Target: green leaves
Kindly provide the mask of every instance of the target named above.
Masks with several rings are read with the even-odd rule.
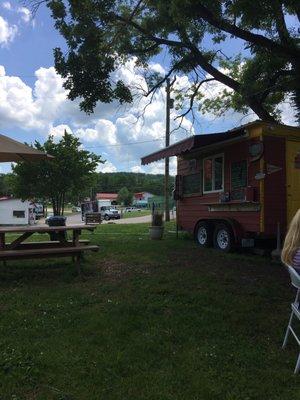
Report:
[[[137,64],[146,67],[151,57],[163,53],[171,72],[181,74],[188,74],[191,81],[195,83],[196,92],[190,92],[190,99],[197,98],[197,89],[200,75],[206,79],[208,74],[234,92],[222,92],[213,99],[206,100],[202,108],[215,112],[216,108],[232,108],[237,111],[251,109],[262,119],[272,122],[276,120],[276,108],[283,99],[292,94],[296,109],[300,111],[299,64],[300,56],[298,31],[287,23],[286,14],[300,18],[299,2],[292,0],[279,1],[263,0],[258,4],[252,0],[169,0],[128,1],[124,0],[91,0],[75,1],[49,0],[48,5],[55,21],[55,25],[66,41],[69,51],[65,54],[59,49],[54,50],[56,70],[65,78],[65,87],[69,92],[69,99],[81,98],[80,108],[88,113],[92,113],[98,102],[108,103],[114,101],[130,103],[133,98],[132,90],[126,83],[113,78],[119,67],[134,55]],[[164,84],[164,80],[160,80],[158,87]],[[228,55],[224,53],[225,44]],[[237,42],[239,49],[235,51]]]
[[[118,203],[123,205],[126,206],[130,205],[132,202],[133,197],[133,193],[130,193],[127,187],[122,187],[118,193]]]
[[[14,194],[24,199],[36,199],[51,200],[55,214],[60,215],[63,211],[66,200],[76,198],[78,201],[92,185],[95,178],[95,173],[98,163],[104,163],[100,156],[82,149],[79,139],[66,132],[58,144],[54,140],[53,136],[49,136],[48,140],[42,145],[38,142],[34,143],[36,148],[54,156],[54,160],[45,160],[33,163],[27,162],[20,162],[13,166],[13,184]]]

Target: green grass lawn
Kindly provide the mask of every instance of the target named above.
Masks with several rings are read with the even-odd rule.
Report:
[[[128,218],[139,217],[149,215],[151,214],[150,210],[142,210],[140,211],[124,212],[123,214],[123,218]]]
[[[157,242],[148,240],[147,224],[133,225],[101,225],[93,235],[83,235],[101,246],[100,253],[87,256],[84,265],[85,281],[79,279],[72,264],[65,260],[16,262],[0,267],[0,399],[69,400],[203,400],[300,400],[300,377],[292,375],[299,348],[292,342],[286,351],[280,349],[289,314],[289,303],[293,296],[286,273],[281,266],[271,264],[269,260],[256,256],[237,254],[224,255],[211,250],[200,250],[186,234],[176,239],[173,224],[167,226],[164,240]]]

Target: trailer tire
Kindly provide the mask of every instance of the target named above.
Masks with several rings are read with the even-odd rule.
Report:
[[[221,224],[216,225],[213,236],[213,240],[214,248],[220,251],[228,253],[229,252],[233,250],[234,246],[234,236],[232,230],[228,225],[224,223],[219,223]]]
[[[195,231],[195,239],[197,243],[199,246],[204,248],[211,247],[213,243],[213,233],[212,226],[208,222],[202,221],[197,224]]]

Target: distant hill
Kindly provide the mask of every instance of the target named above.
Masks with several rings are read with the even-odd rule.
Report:
[[[117,193],[121,188],[126,187],[132,193],[144,191],[149,192],[156,195],[163,195],[164,191],[164,175],[160,174],[155,175],[153,174],[138,173],[124,172],[114,172],[112,173],[100,173],[99,172],[96,187],[93,189],[97,192],[113,192]],[[170,175],[170,191],[173,190],[175,178]]]

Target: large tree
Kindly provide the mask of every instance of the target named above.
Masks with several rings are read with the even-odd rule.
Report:
[[[119,190],[118,195],[118,203],[123,204],[121,205],[127,206],[131,204],[132,202],[133,196],[132,192],[131,194],[127,188],[128,187],[123,187]]]
[[[101,173],[101,172],[97,174],[97,180],[93,189],[94,192],[114,192],[118,193],[124,186],[128,189],[130,193],[143,192],[147,192],[151,193],[155,195],[163,195],[164,191],[164,175],[157,175],[141,173],[124,172]],[[169,189],[170,194],[174,187],[174,176],[170,176]]]
[[[148,61],[160,53],[168,52],[170,63],[166,77],[149,76],[149,94],[162,85],[171,74],[180,73],[188,74],[193,83],[188,93],[188,111],[192,110],[194,101],[198,99],[203,110],[213,110],[219,113],[229,108],[246,113],[250,108],[263,120],[273,122],[281,118],[277,107],[286,97],[291,98],[300,119],[300,62],[299,31],[295,25],[300,21],[300,0],[262,0],[258,2],[251,0],[54,0],[32,1],[36,4],[45,2],[50,8],[57,28],[67,41],[68,51],[64,54],[60,48],[55,49],[55,63],[57,71],[66,79],[65,88],[69,90],[70,99],[81,98],[80,108],[89,113],[93,111],[97,101],[110,102],[116,99],[122,102],[132,102],[132,90],[120,80],[113,82],[111,78],[113,72],[119,68],[120,64],[134,56],[138,65],[147,66]],[[211,100],[201,98],[201,86],[208,80],[217,80],[228,88]],[[242,52],[230,52],[228,49],[233,38],[239,39],[243,48]]]
[[[37,162],[18,162],[12,167],[13,171],[13,187],[14,195],[26,199],[41,199],[45,201],[51,201],[53,208],[54,215],[63,215],[64,211],[65,202],[71,199],[78,199],[85,194],[86,190],[92,187],[96,176],[95,173],[98,163],[103,162],[100,156],[82,149],[79,139],[66,132],[57,144],[51,135],[43,145],[35,141],[35,147],[53,156],[55,159],[44,160]]]
[[[0,174],[0,196],[9,196],[13,194],[12,179],[12,174],[8,173],[9,174]]]

